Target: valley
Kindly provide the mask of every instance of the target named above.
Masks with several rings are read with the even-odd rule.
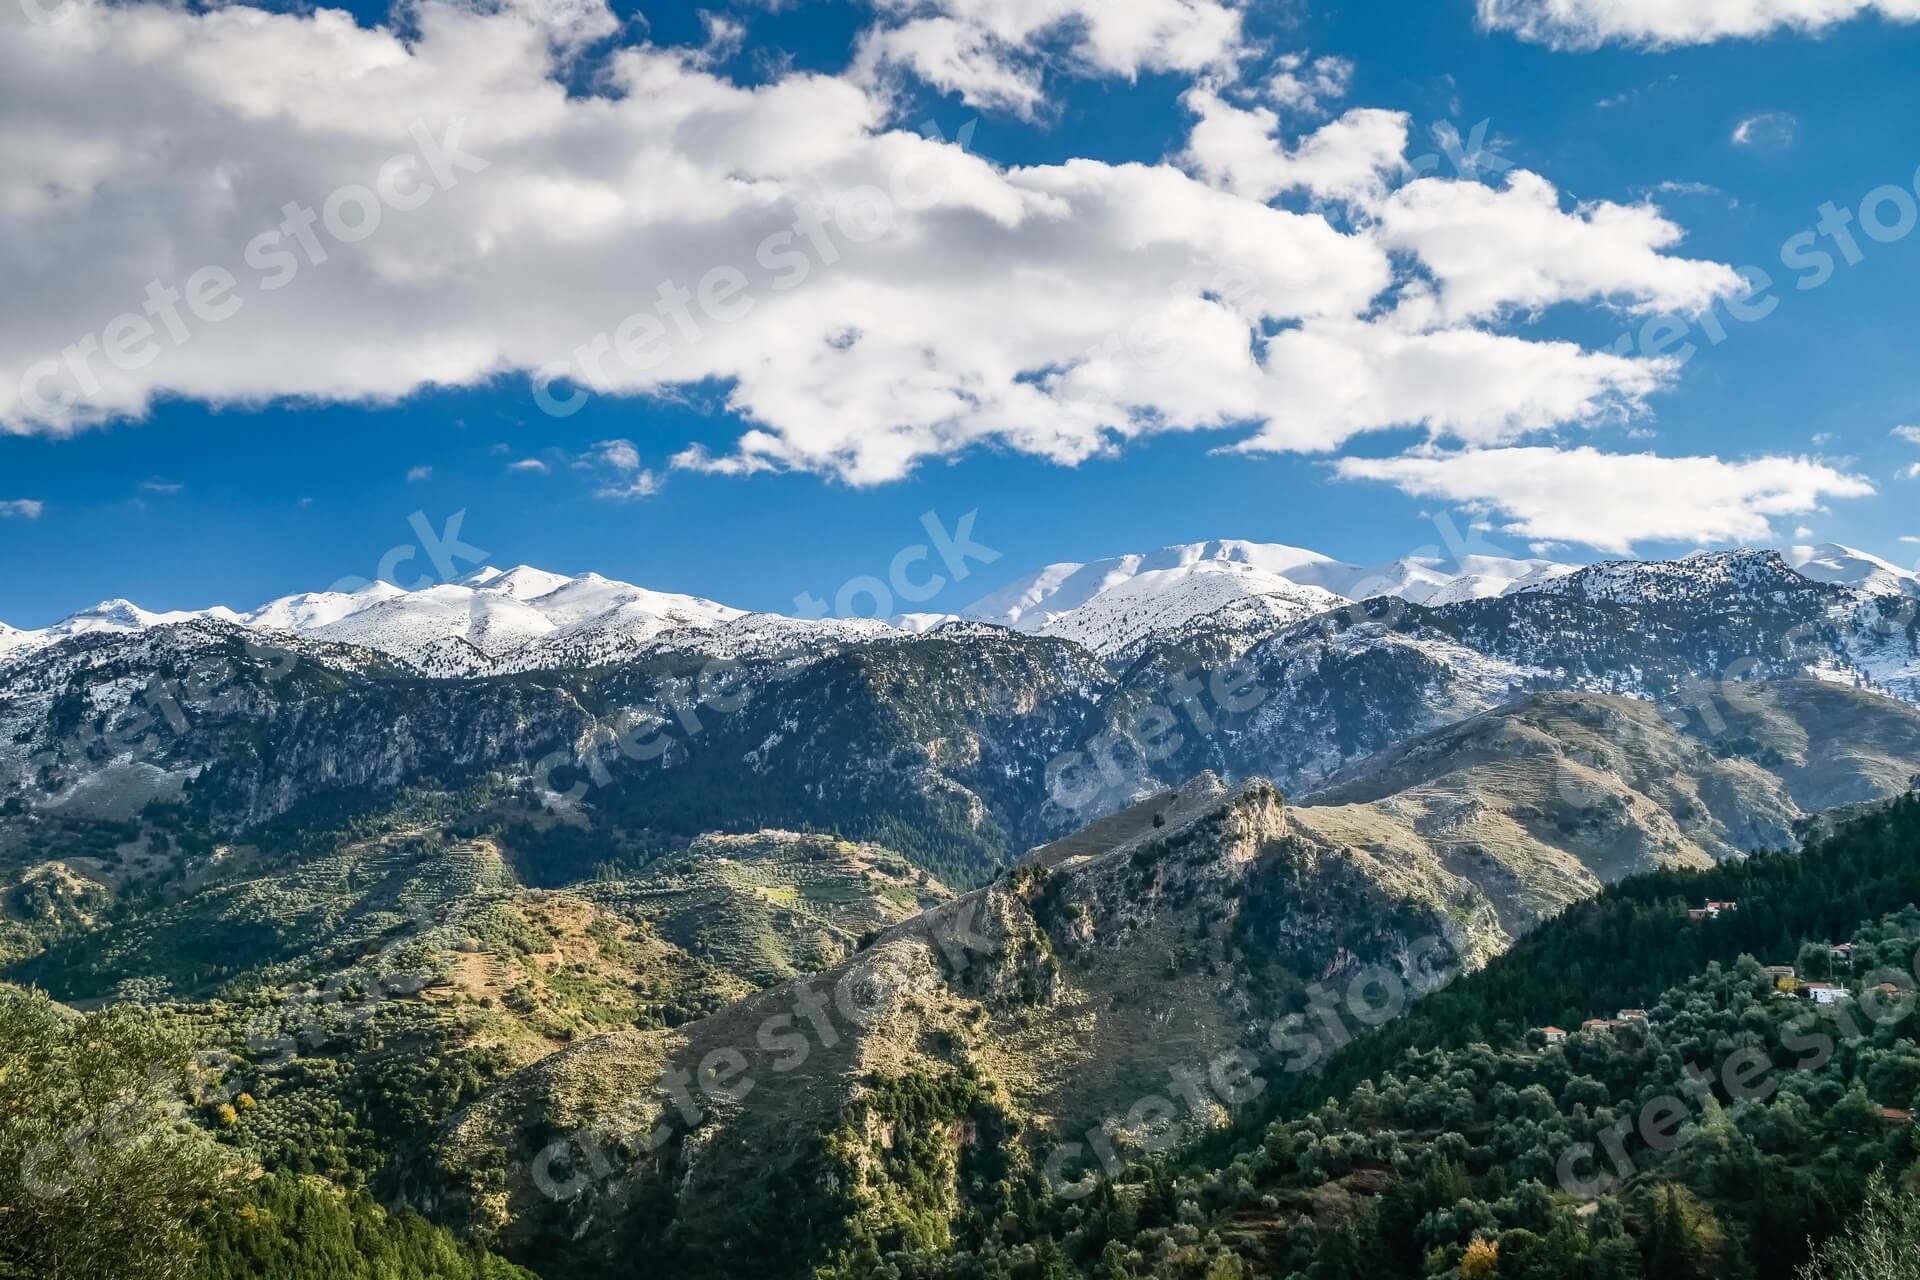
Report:
[[[1062,1143],[1122,1171],[1242,1125],[1263,1106],[1234,1084],[1273,1061],[1324,995],[1390,975],[1422,995],[1477,974],[1621,881],[1712,874],[1908,794],[1920,776],[1915,600],[1800,573],[1777,553],[1739,552],[1662,564],[1484,567],[1458,590],[1407,574],[1406,592],[1353,602],[1236,552],[1101,570],[1091,592],[1067,572],[1019,592],[1071,608],[904,632],[763,619],[744,644],[737,616],[684,618],[572,666],[434,675],[457,631],[368,649],[330,620],[302,635],[220,617],[155,620],[14,647],[0,666],[0,979],[89,1013],[135,1008],[196,1049],[190,1115],[218,1150],[272,1174],[349,1189],[556,1280],[609,1274],[636,1253],[728,1274],[806,1274],[881,1247],[933,1254],[990,1238],[996,1218],[1043,1221]],[[555,612],[573,587],[517,570],[495,589]],[[905,1155],[902,1134],[936,1120],[958,1138]]]

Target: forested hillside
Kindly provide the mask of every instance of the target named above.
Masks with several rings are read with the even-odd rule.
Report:
[[[1799,855],[1768,856],[1702,873],[1660,873],[1620,884],[1545,926],[1489,966],[1339,1054],[1326,1072],[1272,1092],[1262,1115],[1175,1157],[1138,1159],[1115,1171],[1085,1160],[1083,1182],[1033,1176],[1027,1217],[1001,1216],[956,1247],[923,1249],[902,1238],[868,1240],[843,1252],[828,1273],[848,1277],[1299,1277],[1304,1280],[1458,1277],[1462,1280],[1788,1280],[1809,1258],[1810,1245],[1846,1229],[1883,1250],[1917,1221],[1914,1108],[1920,1080],[1913,1007],[1920,915],[1920,797],[1851,822]],[[1779,965],[1848,993],[1830,1007],[1783,989]],[[1838,1270],[1839,1249],[1825,1251],[1810,1276],[1881,1274]],[[1738,902],[1713,920],[1688,916],[1706,899]],[[1553,1021],[1573,1030],[1562,1039],[1542,1030]]]
[[[209,1129],[254,1104],[250,1094],[226,1092],[179,1027],[153,1011],[127,1004],[93,1015],[77,1015],[32,992],[0,986],[0,1172],[0,1277],[15,1280],[531,1280],[532,1276],[410,1213],[390,1214],[361,1193],[289,1172],[266,1177],[254,1159],[217,1143]],[[204,1128],[188,1108],[195,1101],[216,1115]]]

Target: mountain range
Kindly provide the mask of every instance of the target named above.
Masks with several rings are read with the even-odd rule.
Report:
[[[1355,567],[1289,548],[1211,543],[1031,574],[960,614],[903,624],[758,615],[597,578],[487,569],[454,584],[297,596],[252,611],[157,615],[115,601],[38,633],[7,632],[0,662],[0,978],[80,1007],[130,1002],[234,1056],[250,1107],[205,1113],[221,1140],[270,1168],[365,1184],[556,1278],[586,1280],[644,1255],[729,1274],[807,1275],[861,1231],[944,1233],[965,1217],[970,1187],[1011,1186],[1054,1138],[1089,1133],[1179,1072],[1251,1047],[1247,1029],[1284,1019],[1318,983],[1338,990],[1366,972],[1414,973],[1430,940],[1462,971],[1479,970],[1608,885],[1648,874],[1701,874],[1797,843],[1840,815],[1896,799],[1920,782],[1920,595],[1911,574],[1842,547],[1747,550],[1577,567],[1532,560]],[[791,1074],[761,1030],[819,992],[899,992],[883,1015],[821,1032]],[[671,1096],[672,1072],[745,1054],[760,1087],[748,1104],[705,1086],[691,1110]],[[910,1153],[898,1143],[931,1115],[942,1127]],[[983,947],[954,959],[955,928]],[[1232,1117],[1196,1109],[1195,1132]]]
[[[704,633],[716,653],[823,633],[837,640],[883,635],[881,624],[860,619],[810,624],[778,615],[754,614],[703,598],[657,592],[590,573],[570,577],[524,566],[505,571],[487,565],[452,582],[406,590],[380,580],[354,589],[285,596],[243,613],[223,606],[191,611],[151,612],[125,599],[108,600],[35,631],[0,625],[0,664],[76,635],[123,634],[203,619],[365,648],[405,663],[424,675],[455,676],[600,665],[634,656],[660,638]],[[1434,607],[1537,589],[1579,572],[1577,565],[1465,554],[1453,562],[1422,555],[1364,567],[1287,545],[1212,540],[1089,563],[1059,563],[1026,575],[952,614],[908,614],[889,619],[889,630],[916,635],[956,622],[981,623],[1073,641],[1112,661],[1133,656],[1152,640],[1230,606],[1273,623],[1291,623],[1352,602],[1383,596]],[[1850,547],[1826,544],[1783,549],[1781,559],[1806,578],[1875,595],[1920,595],[1920,575]]]
[[[1355,603],[1311,585],[1219,600],[1221,583],[1241,584],[1245,561],[1201,556],[1134,573],[1098,592],[1074,588],[1057,612],[1023,610],[1015,628],[959,619],[916,634],[879,623],[746,615],[589,578],[559,581],[522,570],[412,593],[370,588],[371,602],[278,601],[248,618],[214,613],[176,622],[116,609],[12,651],[0,666],[0,803],[105,803],[124,816],[154,798],[193,792],[209,821],[237,831],[322,796],[506,768],[547,781],[555,760],[592,778],[592,802],[692,836],[742,823],[830,830],[891,845],[965,884],[1030,846],[1208,770],[1231,780],[1266,777],[1290,793],[1315,787],[1364,758],[1537,691],[1570,690],[1674,701],[1705,685],[1708,702],[1743,680],[1814,677],[1920,704],[1920,635],[1914,599],[1808,577],[1776,552],[1744,551],[1521,575],[1506,592],[1423,605],[1392,595]],[[1102,649],[1056,633],[1062,621],[1096,617],[1125,626],[1126,644]],[[1115,605],[1143,581],[1157,588],[1137,613]],[[1141,731],[1155,717],[1171,718],[1173,732]],[[1816,557],[1830,577],[1839,555]]]

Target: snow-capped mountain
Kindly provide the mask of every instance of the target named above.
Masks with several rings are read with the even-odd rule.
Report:
[[[134,632],[204,618],[233,622],[242,622],[241,616],[222,606],[200,611],[151,612],[123,599],[112,599],[77,613],[36,634],[52,641],[85,634]]]
[[[1265,622],[1280,626],[1348,603],[1346,598],[1319,587],[1300,585],[1245,563],[1203,559],[1190,565],[1161,569],[1147,569],[1113,583],[1076,608],[1048,616],[1036,627],[1019,629],[1076,641],[1104,657],[1119,656],[1194,619],[1243,601],[1255,605]]]
[[[629,656],[637,647],[666,632],[683,628],[710,629],[744,616],[743,612],[706,599],[658,592],[589,573],[573,578],[523,566],[508,571],[484,568],[456,582],[409,592],[367,590],[354,598],[365,604],[313,627],[293,628],[296,634],[373,649],[409,661],[438,675],[596,664]],[[249,616],[250,623],[276,610],[272,605]]]
[[[1866,552],[1836,544],[1829,543],[1812,546],[1793,546],[1780,552],[1788,565],[1804,576],[1817,581],[1841,584],[1876,595],[1897,595],[1920,596],[1920,573],[1905,569]]]
[[[576,581],[565,576],[523,565],[504,572],[492,566],[486,566],[457,580],[458,585],[480,589],[524,601],[542,598]],[[585,575],[599,581],[597,575]]]
[[[1583,568],[1537,559],[1410,557],[1363,567],[1294,546],[1215,540],[1098,561],[1047,565],[955,613],[902,614],[885,624],[866,620],[808,621],[747,612],[703,598],[659,592],[589,573],[571,577],[524,566],[504,571],[489,565],[454,581],[409,591],[380,581],[350,590],[289,595],[242,614],[221,606],[201,611],[151,612],[123,599],[109,600],[41,630],[24,631],[0,624],[0,664],[71,637],[129,633],[201,619],[372,650],[436,678],[590,667],[628,660],[649,647],[706,648],[725,655],[858,639],[917,636],[961,623],[996,626],[1075,642],[1110,660],[1134,658],[1144,647],[1185,633],[1237,631],[1248,645],[1284,626],[1356,601],[1388,596],[1430,609],[1539,591],[1646,600],[1697,592],[1696,576],[1743,572],[1741,553],[1693,556],[1666,562],[1615,562]],[[1781,550],[1776,561],[1805,580],[1851,590],[1862,598],[1920,596],[1920,575],[1856,549],[1829,544]]]
[[[710,629],[746,616],[742,611],[699,598],[658,592],[590,574],[572,578],[524,566],[504,571],[489,566],[455,581],[410,591],[379,581],[356,590],[298,594],[277,599],[244,614],[220,605],[208,610],[153,613],[124,600],[110,600],[36,632],[0,627],[0,660],[73,637],[99,633],[130,633],[201,619],[364,648],[399,659],[428,674],[452,676],[557,666],[590,665],[630,655],[641,643],[680,628]]]
[[[304,593],[275,600],[246,616],[246,624],[272,630],[301,634],[335,623],[383,601],[406,595],[400,588],[384,582],[375,582],[357,592]]]
[[[735,660],[746,702],[672,738],[672,767],[632,775],[635,786],[670,788],[666,808],[697,810],[720,779],[806,776],[806,787],[757,797],[794,822],[816,822],[830,790],[838,813],[869,810],[886,794],[952,798],[955,779],[982,801],[939,813],[1020,812],[1017,840],[1034,843],[1085,815],[1207,770],[1310,789],[1371,751],[1549,688],[1668,701],[1731,680],[1815,678],[1920,704],[1920,600],[1807,578],[1775,551],[1735,551],[1660,563],[1609,563],[1534,581],[1528,588],[1427,606],[1377,598],[1317,610],[1334,596],[1239,561],[1210,558],[1122,575],[1069,612],[1022,618],[1020,631],[984,622],[943,622],[918,635],[874,621],[804,620],[754,613],[582,577],[522,600],[545,582],[520,573],[397,593],[385,590],[275,603],[255,615],[313,621],[309,636],[272,632],[278,655],[253,653],[247,619],[202,618],[167,627],[118,602],[73,620],[68,638],[0,661],[0,793],[60,798],[97,783],[143,807],[160,780],[176,792],[191,780],[241,823],[262,820],[333,786],[395,787],[450,760],[463,769],[526,769],[555,752],[612,752],[601,762],[617,773],[629,716],[685,705],[689,679],[717,655]],[[1232,663],[1251,674],[1251,704],[1230,705],[1212,686],[1157,759],[1120,748],[1143,707],[1175,705],[1177,690]],[[1052,795],[1054,763],[1077,754],[1094,767],[1092,798],[1074,781],[1072,803]],[[397,666],[434,678],[559,669],[559,680],[392,679]]]
[[[1240,600],[1265,600],[1269,617],[1286,622],[1355,600],[1385,595],[1431,605],[1498,596],[1519,587],[1574,572],[1574,567],[1547,561],[1468,556],[1455,566],[1433,557],[1409,557],[1374,566],[1353,565],[1309,550],[1284,545],[1225,540],[1182,545],[1085,564],[1052,564],[984,598],[962,611],[965,617],[1034,633],[1073,638],[1106,655],[1121,653],[1148,636],[1167,632]]]
[[[9,654],[15,651],[32,647],[38,643],[37,638],[41,633],[25,631],[0,623],[0,662],[4,662]]]

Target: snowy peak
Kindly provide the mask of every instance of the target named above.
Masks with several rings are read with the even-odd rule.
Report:
[[[1817,591],[1823,585],[1793,570],[1778,550],[1741,549],[1736,551],[1695,553],[1672,561],[1610,561],[1583,568],[1574,573],[1530,583],[1524,590],[1562,594],[1611,602],[1643,604],[1696,601],[1711,595],[1752,595]]]
[[[554,592],[572,583],[574,579],[526,566],[519,566],[507,571],[483,571],[489,575],[482,580],[463,584],[491,594],[503,595],[519,601],[530,601]]]
[[[1260,598],[1267,603],[1250,616],[1283,624],[1358,599],[1392,595],[1419,604],[1442,604],[1501,595],[1517,587],[1570,574],[1575,568],[1547,561],[1468,556],[1457,566],[1430,557],[1409,557],[1374,566],[1352,565],[1312,551],[1288,545],[1216,540],[1083,564],[1053,564],[988,596],[962,611],[966,618],[1079,641],[1107,656],[1121,655],[1151,635],[1163,633],[1238,602]]]
[[[645,615],[670,626],[713,626],[743,616],[743,611],[697,597],[658,592],[589,573],[573,579],[562,579],[548,592],[524,599],[561,629],[591,627],[610,620],[616,613],[633,619]]]
[[[1467,600],[1498,597],[1520,586],[1572,573],[1576,567],[1538,559],[1512,559],[1469,555],[1454,563],[1437,557],[1404,557],[1375,566],[1356,566],[1330,560],[1291,576],[1297,581],[1309,582],[1355,600],[1384,596],[1400,598],[1415,604],[1435,606]]]
[[[242,621],[241,616],[222,606],[202,611],[150,612],[125,599],[116,598],[102,602],[67,618],[47,629],[44,634],[51,639],[102,632],[130,632],[204,618],[236,623]]]
[[[0,663],[4,663],[11,653],[37,647],[42,641],[42,631],[25,631],[0,622]]]
[[[304,593],[273,600],[244,615],[223,607],[194,612],[153,613],[123,599],[108,600],[41,631],[21,631],[0,625],[0,659],[79,635],[140,632],[150,628],[205,619],[369,649],[399,659],[429,674],[476,674],[487,671],[595,664],[626,656],[641,643],[678,628],[710,629],[743,616],[742,611],[699,598],[657,592],[591,574],[573,578],[525,566],[504,570],[487,566],[455,581],[409,591],[382,581],[355,590]]]
[[[590,573],[573,578],[521,565],[511,570],[484,568],[458,581],[407,593],[393,588],[351,609],[306,628],[292,628],[298,634],[375,649],[439,673],[463,667],[470,672],[592,665],[625,657],[641,644],[677,628],[710,629],[742,616],[742,612],[701,598],[657,592]]]
[[[1801,575],[1816,581],[1846,586],[1874,595],[1897,595],[1920,596],[1920,575],[1866,552],[1838,544],[1829,543],[1810,546],[1792,546],[1781,551],[1784,562]]]
[[[802,632],[910,637],[961,623],[1004,627],[1079,643],[1108,659],[1123,659],[1196,625],[1255,637],[1356,600],[1388,596],[1435,608],[1529,592],[1564,593],[1604,600],[1650,602],[1763,592],[1824,592],[1836,599],[1903,594],[1920,599],[1920,574],[1859,550],[1835,544],[1704,553],[1664,562],[1615,561],[1581,568],[1545,560],[1463,555],[1456,561],[1413,555],[1374,565],[1354,565],[1298,546],[1215,539],[1097,561],[1047,565],[955,614],[932,612],[899,615],[890,624],[809,622],[744,612],[709,599],[661,592],[589,573],[571,577],[528,566],[480,568],[455,581],[410,591],[381,581],[351,589],[286,596],[243,615],[222,607],[194,612],[152,612],[124,599],[108,600],[39,631],[0,626],[0,663],[73,636],[132,633],[200,619],[376,650],[434,676],[591,667],[625,660],[652,645],[685,645],[754,651]]]
[[[1077,641],[1104,656],[1122,656],[1145,642],[1203,616],[1244,601],[1260,601],[1265,621],[1282,625],[1343,605],[1345,598],[1319,587],[1301,585],[1245,562],[1202,559],[1186,566],[1146,570],[1119,582],[1077,609],[1051,617],[1039,630],[1044,634]]]
[[[400,588],[384,582],[375,582],[355,592],[329,592],[305,593],[278,599],[244,616],[245,623],[259,628],[305,634],[386,600],[406,594]]]

